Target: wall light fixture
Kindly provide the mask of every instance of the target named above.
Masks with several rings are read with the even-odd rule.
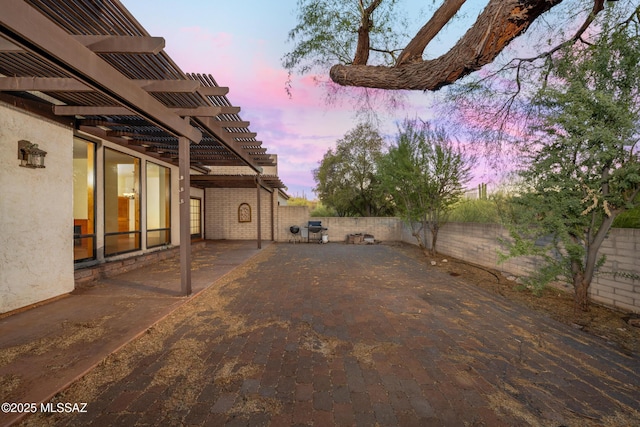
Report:
[[[19,140],[18,143],[18,158],[20,161],[20,167],[37,168],[45,168],[44,159],[47,154],[47,152],[38,148],[38,145],[25,140]]]

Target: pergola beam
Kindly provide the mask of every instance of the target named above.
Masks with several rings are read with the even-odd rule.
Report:
[[[0,77],[0,90],[7,91],[43,91],[86,92],[95,91],[91,87],[73,78],[55,78],[33,77]],[[202,89],[209,89],[201,86],[200,82],[192,80],[138,80],[132,79],[131,81],[147,92],[154,93],[200,93]]]
[[[125,116],[138,115],[130,108],[119,106],[81,106],[59,105],[53,106],[53,114],[61,116],[73,116],[77,115],[81,116],[104,115]]]
[[[71,35],[75,40],[95,53],[121,53],[144,54],[156,54],[163,50],[165,46],[165,40],[161,37],[137,36],[121,36],[99,35]],[[16,53],[25,52],[25,49],[7,40],[0,38],[0,52],[4,53],[9,52]]]
[[[37,10],[22,0],[3,0],[2,12],[0,16],[0,28],[13,39],[26,44],[22,47],[29,46],[28,50],[77,77],[80,81],[112,98],[119,103],[155,124],[178,136],[183,136],[194,142],[199,142],[202,136],[200,132],[142,89],[52,21],[48,19]]]
[[[228,135],[233,138],[255,138],[257,135],[257,133],[253,132],[228,132]]]
[[[261,172],[262,168],[255,164],[254,159],[241,147],[240,143],[234,140],[228,136],[228,132],[219,125],[217,120],[209,117],[198,117],[197,120],[207,129],[218,138],[222,140],[229,149],[249,166],[257,172]]]
[[[54,106],[54,114],[64,116],[69,116],[78,115],[82,116],[101,115],[118,115],[122,116],[133,115],[137,115],[133,110],[127,107],[115,106]],[[235,109],[240,107],[197,107],[195,108],[168,108],[169,111],[178,116],[185,117],[201,117],[210,118],[224,113],[230,109]]]
[[[236,167],[241,166],[245,166],[244,162],[243,162],[237,158],[233,160],[216,160],[216,166],[231,166]],[[195,159],[193,161],[198,163],[199,164],[207,164],[202,162],[208,159],[203,159],[199,157]]]
[[[195,117],[215,117],[223,113],[223,108],[229,108],[227,107],[219,107],[206,107],[186,108],[182,108],[172,109],[173,112],[178,115],[184,117],[192,116]]]
[[[223,96],[227,95],[229,91],[229,87],[212,87],[202,86],[198,89],[198,93],[203,96]]]
[[[132,80],[147,92],[158,93],[195,93],[200,87],[199,82],[190,80]]]
[[[163,50],[165,46],[165,39],[161,37],[139,36],[131,36],[91,35],[73,35],[72,37],[89,49],[96,53],[122,53],[145,54],[156,54]]]
[[[154,132],[144,133],[127,131],[119,130],[108,130],[106,132],[107,136],[116,137],[125,137],[130,140],[139,142],[141,144],[148,143],[152,142],[147,142],[143,140],[139,140],[139,138],[146,137],[150,138],[157,137],[155,138],[165,136],[158,132]]]
[[[255,175],[201,175],[191,176],[191,182],[203,185],[230,185],[237,189],[241,184],[246,188],[254,188],[256,184]]]
[[[27,77],[0,77],[0,91],[32,91],[51,92],[55,91],[62,92],[84,92],[93,91],[94,89],[75,79],[69,78],[49,78]]]
[[[240,129],[241,128],[247,128],[251,125],[249,121],[234,121],[220,120],[216,122],[220,127],[236,128]]]
[[[0,38],[0,53],[15,53],[24,52],[24,49],[8,40],[1,37]]]

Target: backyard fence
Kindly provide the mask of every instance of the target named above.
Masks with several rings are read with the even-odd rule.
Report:
[[[600,269],[590,288],[590,296],[593,301],[624,311],[640,313],[640,280],[633,278],[640,276],[640,229],[612,229],[600,249],[600,255],[606,255],[606,262]],[[500,239],[508,237],[507,229],[496,224],[460,223],[447,223],[439,230],[437,253],[501,271],[506,275],[523,276],[537,267],[537,260],[532,257],[523,257],[511,259],[503,263],[498,263],[498,251],[501,250]],[[399,218],[379,218],[328,217],[312,219],[322,221],[322,225],[326,227],[330,242],[345,242],[348,236],[354,234],[366,234],[373,235],[376,241],[390,242],[401,241],[413,244],[418,244],[408,228]],[[288,230],[291,225],[305,226],[310,218],[308,208],[304,206],[280,206],[279,211],[276,241],[287,242],[291,236]]]

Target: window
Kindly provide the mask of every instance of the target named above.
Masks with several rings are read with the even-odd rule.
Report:
[[[190,233],[192,239],[202,238],[201,225],[201,199],[195,198],[190,198]]]
[[[109,149],[105,149],[104,170],[105,202],[105,256],[112,255],[141,249],[140,248],[140,159]]]
[[[74,262],[95,259],[95,244],[96,240],[95,227],[95,144],[84,140],[74,138],[73,145],[73,235]]]
[[[170,169],[153,163],[147,162],[146,169],[147,234],[147,248],[163,245],[170,243]]]

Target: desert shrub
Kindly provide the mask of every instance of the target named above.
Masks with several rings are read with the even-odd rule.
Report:
[[[616,228],[640,228],[640,206],[633,209],[622,213],[614,220],[613,227]]]
[[[326,206],[320,202],[318,202],[315,207],[311,210],[310,215],[312,217],[332,217],[337,216],[336,211],[332,208]]]
[[[448,222],[463,222],[486,223],[501,223],[497,206],[494,200],[488,199],[464,199],[455,204],[449,215]]]

